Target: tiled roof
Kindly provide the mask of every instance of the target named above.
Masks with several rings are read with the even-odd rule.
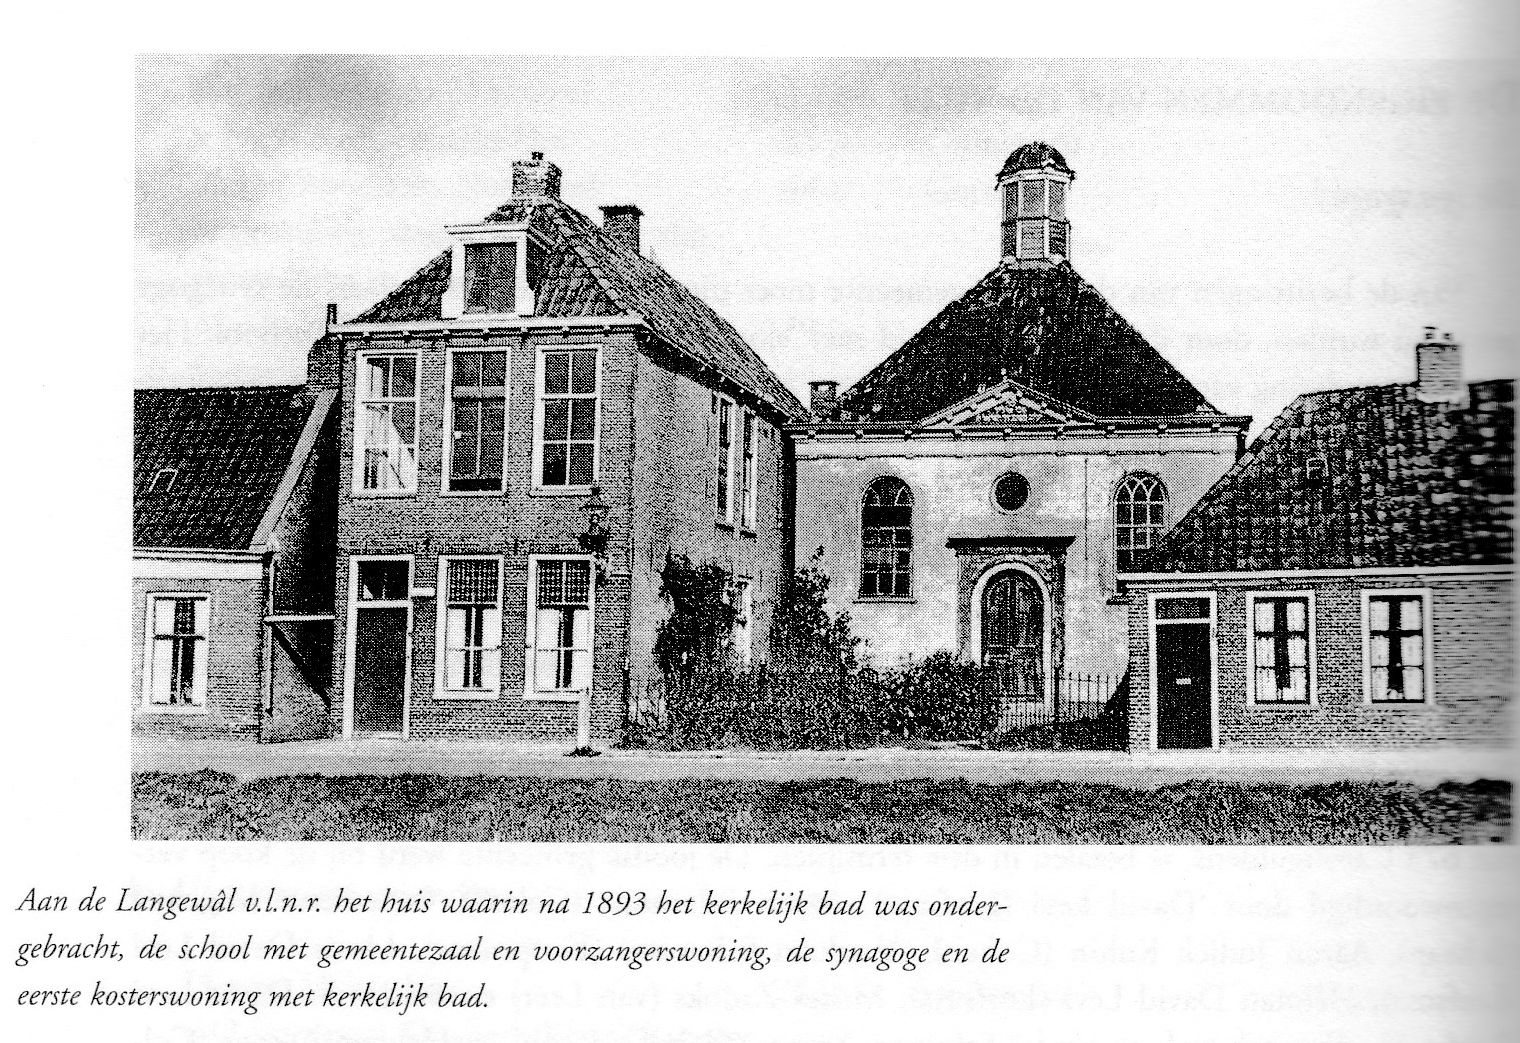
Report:
[[[575,209],[555,198],[510,201],[485,218],[486,222],[529,222],[552,243],[535,292],[535,315],[550,317],[640,315],[657,335],[678,353],[720,373],[791,418],[806,411],[732,326],[658,264],[617,241]],[[451,254],[446,251],[353,321],[357,323],[401,322],[440,319],[442,298],[451,274]]]
[[[1180,415],[1216,411],[1193,386],[1109,305],[1068,263],[1039,267],[998,266],[839,398],[844,416],[869,421],[916,421],[1007,379],[1014,379],[1063,402],[1102,417]]]
[[[134,485],[133,546],[209,549],[247,549],[284,475],[312,407],[300,386],[141,389],[134,392]],[[166,468],[176,472],[171,486],[153,492],[154,480]]]
[[[1496,380],[1469,385],[1469,403],[1463,407],[1420,401],[1412,385],[1389,385],[1301,395],[1259,436],[1241,459],[1161,541],[1146,570],[1191,572],[1445,566],[1507,563],[1513,561],[1513,380]]]

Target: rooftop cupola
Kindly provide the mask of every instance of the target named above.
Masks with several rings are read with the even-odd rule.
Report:
[[[1002,256],[1005,261],[1031,266],[1053,264],[1068,259],[1070,252],[1070,226],[1066,211],[1067,196],[1075,174],[1059,151],[1044,142],[1036,141],[1017,148],[1009,156],[998,175],[997,188],[1002,194]]]

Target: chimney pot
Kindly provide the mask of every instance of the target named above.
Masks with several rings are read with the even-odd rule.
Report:
[[[599,207],[603,215],[603,228],[608,236],[636,253],[641,252],[641,224],[642,210],[634,204],[618,204]]]
[[[1461,349],[1448,332],[1443,340],[1436,340],[1434,327],[1428,327],[1425,340],[1416,347],[1416,394],[1419,399],[1426,402],[1462,404],[1465,400],[1466,392],[1462,371]]]
[[[328,302],[325,308],[325,330],[330,330],[333,326],[337,324],[337,304],[334,302]]]
[[[533,152],[530,159],[515,161],[512,165],[512,193],[514,197],[547,197],[556,199],[560,197],[562,172],[554,163],[545,160],[543,152]]]
[[[821,380],[809,382],[810,398],[810,409],[816,415],[825,419],[832,419],[837,414],[838,406],[838,382],[830,380]]]

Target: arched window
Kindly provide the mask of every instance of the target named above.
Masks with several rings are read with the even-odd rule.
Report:
[[[885,597],[909,597],[911,589],[912,551],[912,495],[907,485],[896,477],[884,476],[876,479],[868,486],[862,501],[861,518],[862,545],[860,594],[862,598]]]
[[[1165,486],[1158,478],[1147,474],[1132,474],[1125,477],[1118,487],[1115,498],[1115,539],[1117,572],[1129,572],[1143,566],[1145,553],[1154,545],[1165,527],[1168,496]]]

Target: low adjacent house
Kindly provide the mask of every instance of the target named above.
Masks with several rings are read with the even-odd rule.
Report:
[[[236,737],[269,741],[325,735],[330,673],[335,534],[336,430],[333,391],[310,392],[301,386],[137,390],[134,399],[133,637],[133,724],[136,731],[198,737]]]
[[[1241,746],[1388,746],[1436,743],[1504,744],[1510,738],[1513,682],[1513,380],[1462,382],[1460,346],[1431,329],[1417,349],[1416,382],[1303,394],[1275,420],[1228,473],[1161,539],[1142,571],[1128,572],[1132,747],[1166,749]]]

